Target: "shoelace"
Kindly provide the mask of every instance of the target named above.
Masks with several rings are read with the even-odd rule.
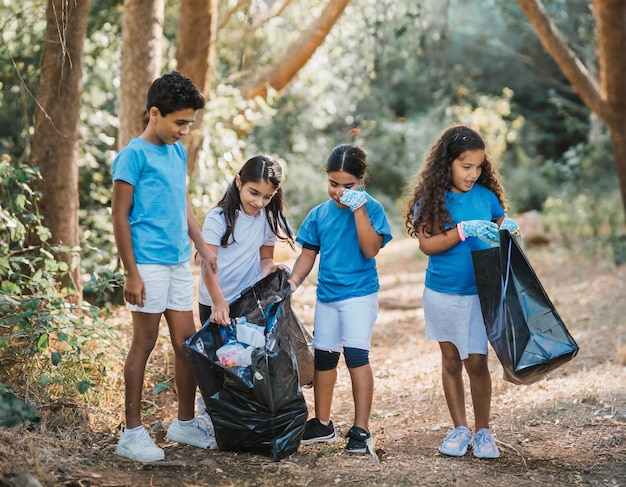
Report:
[[[487,434],[481,434],[479,435],[475,435],[473,440],[474,446],[477,449],[481,449],[485,447],[489,447],[489,450],[493,450],[493,445],[491,440]]]

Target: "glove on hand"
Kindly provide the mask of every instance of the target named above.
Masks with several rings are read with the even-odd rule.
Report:
[[[484,220],[470,220],[468,221],[464,221],[457,224],[457,228],[461,241],[465,241],[466,237],[476,237],[492,245],[499,245],[500,241],[499,239],[498,226],[492,222]]]
[[[367,201],[367,199],[364,191],[357,191],[350,189],[345,189],[342,194],[340,198],[340,202],[345,205],[349,207],[353,212],[365,204]]]
[[[500,229],[508,230],[510,234],[514,234],[520,236],[521,236],[521,232],[519,227],[517,223],[514,219],[507,217],[502,222],[500,226]]]

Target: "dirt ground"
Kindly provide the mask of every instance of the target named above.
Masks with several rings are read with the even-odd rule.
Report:
[[[343,438],[330,445],[300,447],[297,453],[276,463],[264,455],[199,449],[172,443],[164,438],[165,429],[175,414],[175,397],[171,387],[155,395],[154,384],[171,381],[171,351],[164,336],[149,364],[144,401],[144,423],[166,452],[166,461],[143,465],[114,455],[123,419],[121,365],[109,373],[109,380],[117,379],[120,386],[100,397],[100,407],[84,408],[61,404],[44,412],[41,426],[31,430],[22,425],[10,430],[0,430],[0,486],[287,486],[451,486],[626,486],[626,266],[589,260],[553,247],[528,248],[527,255],[546,290],[579,345],[579,355],[535,384],[522,386],[505,382],[496,355],[490,350],[490,365],[493,381],[492,427],[502,455],[498,460],[478,460],[469,453],[463,458],[447,458],[436,451],[451,424],[440,381],[440,358],[437,344],[426,341],[420,304],[426,262],[414,240],[397,238],[381,251],[378,261],[381,278],[380,311],[370,356],[376,380],[371,424],[376,440],[376,456],[350,456],[343,453],[344,436],[352,423],[353,408],[347,370],[341,361],[332,416]],[[292,297],[293,308],[308,328],[312,323],[315,285],[309,281]],[[128,312],[119,307],[111,322],[128,331]],[[304,389],[310,412],[313,408],[313,389]],[[468,419],[473,419],[468,391]]]

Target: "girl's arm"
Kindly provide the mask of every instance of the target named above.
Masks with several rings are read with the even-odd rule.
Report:
[[[113,186],[112,203],[111,207],[112,213],[112,219],[115,242],[126,272],[126,276],[123,290],[125,299],[128,303],[142,307],[143,301],[146,297],[144,283],[138,272],[132,244],[130,225],[128,218],[134,192],[134,186],[122,180],[116,180]]]
[[[382,247],[383,241],[383,236],[377,233],[375,229],[372,227],[365,205],[364,205],[353,211],[356,224],[358,239],[360,248],[366,258],[375,258]]]
[[[223,325],[230,325],[230,309],[219,284],[218,277],[216,272],[212,272],[204,259],[201,262],[202,278],[213,303],[210,321]],[[218,247],[205,243],[203,245],[206,249],[206,253],[211,256],[209,262],[217,260]]]
[[[289,271],[288,267],[281,263],[277,264],[273,261],[274,251],[275,246],[262,246],[260,249],[260,265],[262,276],[264,277],[274,272],[278,269],[283,269]]]
[[[426,255],[431,255],[441,253],[449,249],[458,244],[461,240],[460,236],[456,228],[453,228],[444,233],[440,233],[432,235],[425,230],[425,226],[423,225],[417,229],[417,235],[419,242],[419,249]]]
[[[291,286],[292,292],[297,289],[308,275],[314,266],[317,257],[317,253],[315,250],[303,248],[300,255],[297,259],[294,265],[294,268],[288,281]]]

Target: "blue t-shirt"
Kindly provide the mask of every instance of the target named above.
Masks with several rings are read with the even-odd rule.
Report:
[[[368,295],[379,291],[379,284],[375,258],[365,258],[359,246],[354,213],[348,208],[339,208],[331,199],[312,209],[300,226],[296,240],[299,244],[319,248],[320,259],[318,275],[317,298],[323,302],[334,302]],[[383,246],[392,239],[391,230],[381,203],[367,195],[367,202],[365,207],[373,228],[383,237]]]
[[[175,265],[190,260],[191,250],[188,233],[186,187],[186,167],[187,155],[184,146],[179,142],[158,146],[138,138],[134,138],[119,153],[112,163],[113,181],[120,180],[134,186],[133,199],[129,212],[129,220],[134,254],[137,264],[154,264]]]
[[[475,237],[469,237],[461,242],[444,252],[429,256],[425,282],[426,287],[438,292],[450,294],[468,295],[477,294],[471,251],[489,248],[489,244]],[[475,184],[471,190],[465,193],[457,193],[447,190],[445,196],[447,208],[455,225],[461,221],[472,220],[480,220],[495,221],[504,215],[504,210],[497,197],[493,192],[481,185]],[[451,231],[457,231],[453,227]]]

